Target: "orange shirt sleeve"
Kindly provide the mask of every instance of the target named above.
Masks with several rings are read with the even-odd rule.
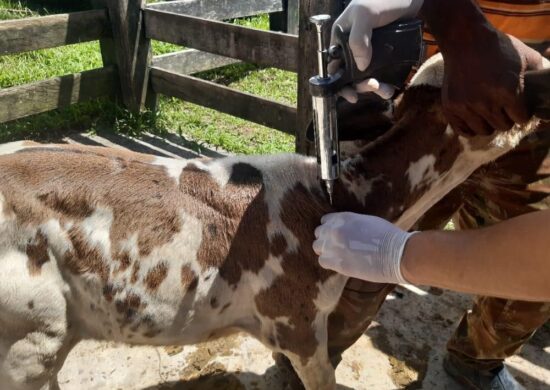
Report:
[[[550,1],[546,0],[481,0],[476,1],[493,26],[503,32],[514,36],[530,45],[550,45]],[[426,57],[433,55],[438,51],[437,45],[433,36],[426,30],[424,36],[426,47]]]

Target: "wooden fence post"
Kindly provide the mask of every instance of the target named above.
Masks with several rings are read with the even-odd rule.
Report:
[[[298,65],[298,113],[296,133],[296,153],[312,155],[314,151],[313,145],[309,145],[306,138],[306,132],[312,118],[311,98],[308,81],[310,77],[317,73],[317,56],[315,55],[317,48],[317,40],[315,30],[312,24],[309,20],[310,17],[317,14],[330,14],[334,18],[341,13],[344,4],[342,0],[300,0],[299,15],[299,42]],[[330,26],[328,26],[326,31],[327,35],[327,42],[329,42],[330,30]]]
[[[283,10],[284,11],[272,13],[269,15],[270,23],[270,30],[275,31],[280,31],[285,32],[289,34],[298,35],[299,31],[298,26],[299,17],[298,13],[299,9],[299,4],[300,0],[282,0]]]
[[[146,0],[94,0],[94,6],[102,6],[108,9],[113,35],[112,39],[101,40],[101,48],[104,65],[114,63],[118,66],[122,101],[127,108],[134,112],[138,112],[145,106],[148,89],[148,84],[149,67],[152,55],[150,45],[150,40],[145,37],[142,8],[146,5]],[[147,102],[156,100],[149,97]]]

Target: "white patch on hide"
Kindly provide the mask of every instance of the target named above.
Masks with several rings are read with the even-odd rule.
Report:
[[[326,348],[327,333],[327,325],[328,315],[336,308],[344,288],[349,278],[340,274],[336,273],[330,276],[325,282],[317,282],[318,294],[314,300],[314,304],[317,310],[314,322],[315,335],[320,347],[322,348]]]
[[[14,216],[9,217],[9,216],[4,213],[5,205],[5,198],[1,192],[0,195],[0,224],[6,222],[15,218]]]
[[[250,289],[255,295],[264,290],[270,287],[276,278],[284,273],[281,264],[281,258],[270,255],[262,268],[258,273],[247,271],[243,272],[242,278],[239,283],[249,287]]]
[[[183,292],[183,287],[181,283],[181,267],[185,265],[189,267],[198,277],[201,273],[202,269],[197,260],[197,254],[202,241],[202,232],[203,226],[202,222],[190,214],[181,212],[180,217],[182,222],[178,233],[174,235],[169,243],[154,248],[148,257],[141,259],[141,264],[151,264],[151,267],[162,261],[170,268],[166,278],[157,290],[157,295],[165,297],[165,302],[173,302],[176,304],[180,296],[179,292]],[[197,296],[206,295],[209,283],[198,283],[197,292]],[[142,266],[142,272],[146,273],[148,269]]]
[[[187,161],[161,157],[156,157],[152,163],[150,164],[160,166],[165,168],[167,174],[177,182],[175,183],[179,185],[182,169],[187,165]]]
[[[14,153],[23,149],[31,148],[32,146],[28,144],[28,141],[15,141],[17,142],[13,142],[2,144],[0,146],[0,155],[6,155]],[[41,145],[36,145],[39,146]]]
[[[97,207],[93,213],[88,217],[84,219],[80,225],[82,232],[90,243],[100,248],[106,258],[110,258],[111,248],[110,231],[113,220],[113,215],[111,210],[103,207]]]
[[[511,130],[507,132],[499,133],[493,140],[489,141],[487,147],[477,150],[473,150],[470,144],[470,140],[460,136],[459,139],[463,147],[463,151],[458,156],[452,167],[446,172],[436,178],[430,185],[431,188],[409,209],[405,210],[396,223],[396,225],[405,230],[409,230],[420,217],[454,188],[467,179],[476,169],[485,164],[498,158],[516,146],[526,135],[535,130],[539,122],[537,119],[532,119],[529,123],[520,127],[516,126]]]
[[[361,175],[358,175],[360,176],[355,177],[353,181],[349,181],[342,177],[341,180],[344,184],[349,192],[353,194],[362,205],[365,206],[366,197],[372,192],[372,188],[375,183],[383,180],[382,174],[367,180]]]
[[[440,87],[443,85],[444,69],[443,56],[439,53],[426,60],[422,65],[418,71],[411,80],[410,85],[418,86],[419,85],[426,85],[436,87]]]
[[[409,180],[411,191],[415,191],[421,185],[429,185],[433,182],[439,177],[439,173],[435,171],[434,167],[436,160],[435,155],[425,155],[417,161],[410,164],[406,172]]]
[[[336,273],[323,282],[317,282],[318,292],[317,296],[314,300],[314,304],[318,310],[326,314],[332,311],[336,306],[340,298],[342,292],[349,278],[340,274]]]
[[[203,169],[209,172],[212,178],[217,182],[220,187],[224,187],[228,183],[231,172],[231,168],[234,163],[226,161],[232,158],[223,158],[225,159],[215,160],[207,165],[194,162],[199,169]]]
[[[61,227],[59,220],[51,219],[46,222],[40,226],[42,233],[47,237],[48,245],[52,251],[54,256],[58,258],[62,258],[66,252],[71,250],[72,246],[71,242],[66,232],[67,231],[65,227]]]
[[[128,253],[129,257],[132,259],[137,259],[139,256],[138,237],[138,233],[134,233],[126,239],[120,240],[117,244],[117,252],[124,252]]]

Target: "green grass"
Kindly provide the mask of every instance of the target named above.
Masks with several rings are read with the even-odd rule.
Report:
[[[234,153],[252,154],[290,151],[294,150],[294,137],[253,123],[175,99],[161,96],[158,112],[154,115],[148,114],[136,116],[108,101],[94,101],[75,105],[65,109],[37,115],[0,125],[0,143],[16,139],[53,139],[69,131],[84,131],[109,130],[137,135],[144,131],[160,134],[167,132],[176,133],[188,139],[215,146]],[[95,68],[102,67],[98,41],[56,48],[0,57],[0,89]],[[238,64],[203,73],[196,76],[243,91],[290,104],[296,104],[296,91],[297,79],[294,73],[247,64]],[[61,7],[68,0],[59,0],[51,2],[0,0],[0,20],[63,12]],[[267,30],[269,21],[266,15],[253,18],[236,20],[238,24]],[[176,45],[152,41],[154,56],[180,50]],[[71,10],[83,9],[82,3],[72,2]]]

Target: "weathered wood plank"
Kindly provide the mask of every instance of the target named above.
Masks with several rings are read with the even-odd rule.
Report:
[[[0,55],[36,50],[95,40],[109,36],[111,31],[108,20],[106,10],[92,10],[87,11],[14,20],[0,21]]]
[[[190,76],[182,75],[157,68],[152,68],[151,73],[152,86],[156,93],[179,98],[196,104],[210,108],[282,131],[289,134],[294,134],[296,119],[296,108],[288,105],[253,95]]]
[[[291,71],[297,71],[298,45],[298,40],[296,36],[275,32],[254,29],[226,23],[150,9],[144,10],[145,18],[146,34],[148,38],[176,44],[233,58],[266,66],[274,67]]]
[[[109,33],[109,37],[104,37],[99,40],[100,44],[100,49],[102,57],[103,66],[116,65],[117,62],[116,57],[115,47],[110,20],[108,25]],[[91,3],[94,8],[103,9],[107,12],[107,0],[91,0]]]
[[[289,34],[298,35],[299,31],[298,27],[299,17],[299,0],[283,0],[283,10],[280,12],[273,13],[269,15],[270,21],[270,30],[275,31],[280,31],[285,32]]]
[[[289,34],[298,35],[299,33],[299,6],[300,0],[287,0],[286,8],[287,24],[287,28],[286,32]]]
[[[299,69],[298,82],[298,114],[296,134],[296,152],[304,154],[314,154],[314,145],[310,145],[307,140],[306,135],[307,129],[312,119],[312,101],[309,89],[309,78],[318,73],[317,58],[316,54],[317,48],[317,40],[315,28],[309,20],[311,16],[319,14],[328,14],[333,16],[333,21],[343,10],[343,4],[342,0],[300,0],[299,36],[298,65]],[[326,42],[330,42],[330,36],[331,24],[326,29]]]
[[[146,0],[107,0],[106,4],[108,8],[113,35],[114,46],[119,74],[123,102],[127,108],[134,112],[138,112],[144,107],[147,91],[149,67],[152,56],[150,45],[150,40],[146,38],[143,26],[143,14],[142,9],[146,4]]]
[[[181,1],[172,1],[149,4],[147,8],[179,14],[183,14],[198,17],[214,20],[224,20],[280,11],[283,9],[282,0],[250,0],[246,1],[224,0],[183,0]]]
[[[152,66],[166,70],[175,73],[188,74],[192,74],[221,67],[240,62],[238,60],[192,49],[189,49],[181,51],[153,57]]]
[[[102,97],[114,97],[117,92],[117,78],[115,66],[107,67],[64,76],[54,78],[42,81],[4,89],[0,89],[0,123],[9,121],[67,106],[72,104],[86,101]]]

